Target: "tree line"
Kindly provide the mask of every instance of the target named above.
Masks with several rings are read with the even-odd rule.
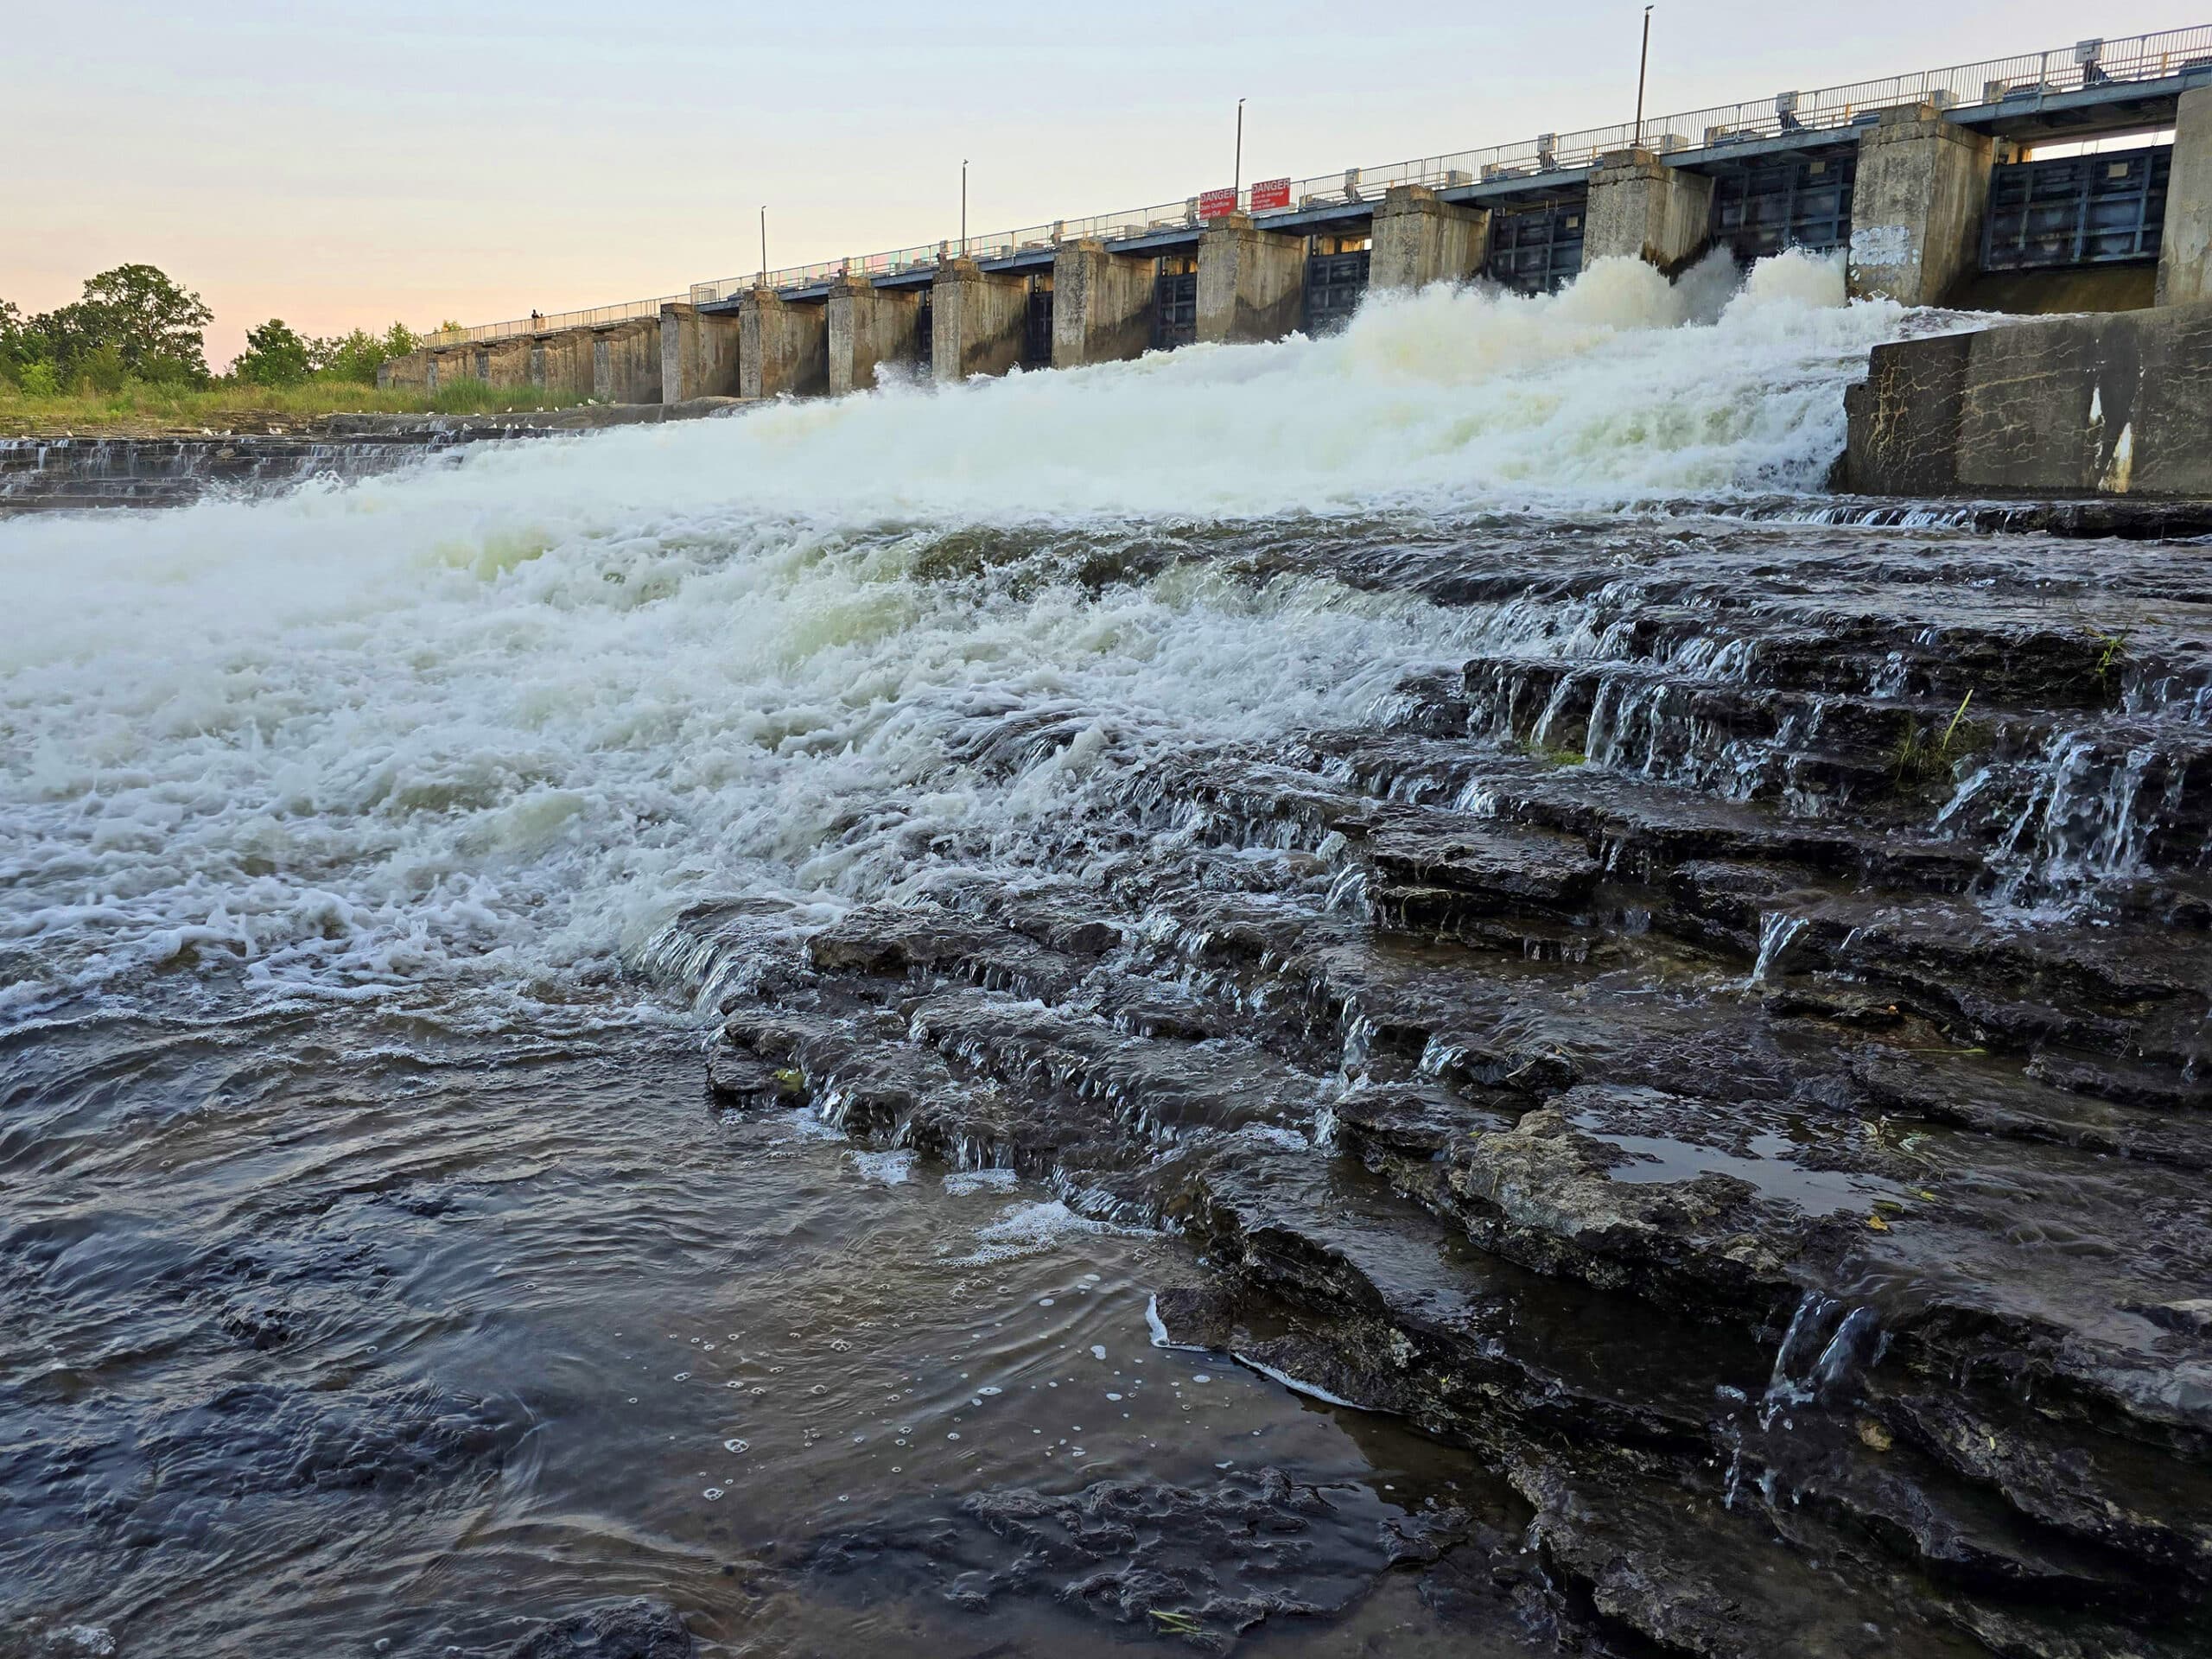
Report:
[[[119,392],[130,383],[163,387],[203,388],[217,382],[206,362],[204,333],[213,315],[202,299],[150,264],[131,263],[87,278],[80,300],[47,313],[24,315],[15,304],[0,298],[0,384],[32,396]],[[280,320],[273,319],[248,332],[246,348],[222,378],[234,383],[276,387],[321,380],[373,385],[380,361],[415,350],[418,338],[397,322],[380,336],[359,328],[329,339],[304,336]]]

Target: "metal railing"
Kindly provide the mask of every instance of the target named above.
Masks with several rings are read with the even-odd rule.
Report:
[[[2018,103],[2031,110],[2052,95],[2078,92],[2106,85],[2166,79],[2187,70],[2212,69],[2212,23],[1993,60],[1662,117],[1474,149],[1292,181],[1290,212],[1378,201],[1390,188],[1406,184],[1440,188],[1586,169],[1605,154],[1637,145],[1666,154],[1862,124],[1885,108],[1922,103],[1955,111]],[[1169,203],[793,267],[694,284],[686,294],[484,325],[424,336],[424,346],[434,347],[657,315],[665,303],[715,303],[760,287],[785,290],[817,286],[847,274],[872,277],[934,268],[952,252],[986,261],[1077,238],[1121,241],[1199,224],[1198,197],[1192,195]],[[1249,210],[1249,188],[1237,196],[1239,210]]]

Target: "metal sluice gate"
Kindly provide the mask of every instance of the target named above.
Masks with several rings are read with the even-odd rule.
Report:
[[[2086,266],[2157,259],[2158,256],[2173,155],[2170,144],[2002,165],[1993,168],[1980,252],[1981,270],[1997,271]]]
[[[1340,330],[1350,322],[1368,287],[1372,252],[1363,249],[1328,254],[1310,254],[1306,262],[1305,290],[1306,332],[1313,336]]]
[[[1822,252],[1849,244],[1857,162],[1855,149],[1841,149],[1831,154],[1798,156],[1735,168],[1715,174],[1711,235],[1714,244],[1727,247],[1738,261],[1746,263],[1795,247]]]
[[[1583,262],[1585,200],[1579,196],[1495,211],[1491,216],[1489,255],[1482,274],[1507,289],[1527,294],[1551,293],[1580,274]]]

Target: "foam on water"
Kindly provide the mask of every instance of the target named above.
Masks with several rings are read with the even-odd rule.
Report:
[[[563,996],[636,955],[685,903],[748,891],[836,906],[897,893],[933,834],[1009,843],[1081,807],[1095,781],[1178,743],[1268,734],[1355,713],[1408,671],[1451,657],[1459,617],[1312,578],[1240,584],[1200,563],[1098,588],[1054,543],[1218,518],[1525,500],[1591,503],[1814,485],[1842,438],[1841,390],[1871,342],[1916,323],[1887,304],[1845,304],[1834,264],[1792,255],[1762,264],[1738,291],[1719,263],[1669,285],[1638,262],[1603,264],[1556,297],[1445,290],[1374,302],[1337,338],[1179,352],[1081,372],[772,407],[734,418],[480,449],[461,464],[256,502],[211,502],[162,514],[29,518],[0,525],[10,619],[0,645],[0,1009],[13,1020],[143,993],[150,978],[270,997],[379,997],[456,979],[512,995]],[[1065,709],[1071,728],[1011,774],[958,758],[957,733],[1014,706]],[[990,527],[1023,539],[1017,556],[963,541]]]

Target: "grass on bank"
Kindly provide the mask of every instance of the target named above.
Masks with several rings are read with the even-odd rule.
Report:
[[[421,390],[381,389],[349,381],[310,381],[291,386],[272,387],[231,383],[197,388],[129,383],[110,393],[90,391],[48,395],[28,393],[0,382],[0,436],[125,435],[181,432],[261,430],[270,425],[305,424],[324,416],[359,413],[470,415],[573,407],[589,399],[530,386],[493,387],[481,381],[461,380],[429,393]]]

